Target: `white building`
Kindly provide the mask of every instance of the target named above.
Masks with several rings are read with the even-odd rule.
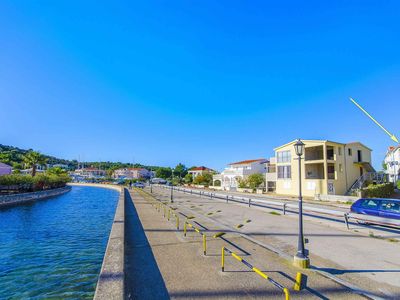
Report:
[[[117,179],[134,179],[147,178],[151,178],[153,174],[154,173],[144,168],[122,168],[114,171],[114,173],[113,177]]]
[[[91,179],[97,178],[101,178],[106,176],[106,172],[105,170],[89,167],[88,168],[76,169],[70,176]]]
[[[386,165],[386,173],[388,174],[390,183],[391,182],[396,182],[399,180],[400,172],[400,146],[395,147],[391,146],[393,147],[389,147],[385,157],[384,162]]]
[[[190,174],[191,174],[193,179],[200,175],[202,175],[206,173],[211,173],[211,174],[215,173],[215,171],[209,168],[202,166],[198,167],[191,168],[188,172]]]
[[[266,163],[269,161],[263,158],[261,159],[257,159],[241,161],[229,164],[227,168],[221,173],[213,176],[213,186],[218,185],[217,182],[218,180],[223,190],[236,190],[239,184],[239,180],[247,178],[249,175],[258,173],[265,174],[266,172]]]

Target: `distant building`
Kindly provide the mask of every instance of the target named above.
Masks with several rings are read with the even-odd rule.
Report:
[[[266,191],[269,192],[275,192],[276,190],[277,173],[276,170],[276,159],[275,157],[271,157],[265,164],[266,168],[265,178],[266,184]]]
[[[202,175],[206,173],[208,173],[212,174],[216,172],[212,169],[202,166],[199,167],[195,167],[188,170],[188,173],[191,174],[193,179],[200,175]]]
[[[70,175],[77,177],[85,179],[88,179],[101,178],[106,176],[106,171],[101,169],[88,167],[88,168],[77,169]]]
[[[238,188],[239,180],[247,178],[249,175],[258,173],[265,174],[266,172],[266,164],[269,160],[262,158],[260,159],[256,159],[241,161],[229,164],[225,170],[219,174],[213,176],[213,185],[216,186],[220,185],[223,190],[235,190]]]
[[[153,174],[154,173],[144,168],[122,168],[114,171],[113,177],[117,179],[136,179],[145,178],[147,179],[152,177]]]
[[[0,176],[4,175],[8,175],[12,173],[12,167],[4,163],[0,162]]]
[[[363,183],[368,177],[363,175],[376,174],[371,164],[371,152],[372,150],[359,142],[347,143],[348,144],[334,142],[326,140],[301,140],[305,144],[305,148],[301,163],[302,191],[304,196],[311,196],[331,194],[334,195],[345,195],[353,185],[357,182]],[[297,196],[299,192],[298,162],[294,147],[295,140],[282,146],[275,148],[277,177],[276,186],[276,193],[280,194]]]
[[[399,180],[400,172],[400,146],[395,147],[391,146],[393,147],[389,147],[387,152],[385,156],[384,162],[386,165],[386,173],[388,174],[390,182],[396,182]]]

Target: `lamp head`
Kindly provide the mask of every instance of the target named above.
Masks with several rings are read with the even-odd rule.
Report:
[[[304,152],[304,148],[305,144],[299,139],[297,139],[296,143],[294,145],[295,151],[297,156],[302,156]]]

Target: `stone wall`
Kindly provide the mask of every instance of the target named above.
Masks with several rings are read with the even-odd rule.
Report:
[[[125,258],[125,205],[127,189],[125,187],[122,191],[120,186],[119,188],[120,192],[120,196],[118,202],[114,219],[106,250],[103,261],[101,270],[97,284],[94,299],[97,300],[124,299],[125,289],[124,291],[125,272],[124,268]],[[108,187],[104,185],[101,187]]]
[[[0,195],[0,207],[3,206],[7,206],[18,205],[23,203],[35,201],[49,198],[64,194],[65,193],[70,191],[71,187],[67,186],[66,187],[48,190],[28,193],[24,193],[7,195]]]

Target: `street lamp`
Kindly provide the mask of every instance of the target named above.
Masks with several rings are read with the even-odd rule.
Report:
[[[170,198],[172,204],[173,202],[173,182],[174,168],[172,168],[171,183],[171,191]]]
[[[303,224],[302,198],[301,163],[301,157],[303,154],[305,145],[299,138],[294,145],[296,155],[298,156],[298,166],[299,188],[299,224],[298,245],[298,249],[296,254],[294,257],[294,264],[299,267],[304,268],[309,268],[310,261],[306,253],[304,245]]]

